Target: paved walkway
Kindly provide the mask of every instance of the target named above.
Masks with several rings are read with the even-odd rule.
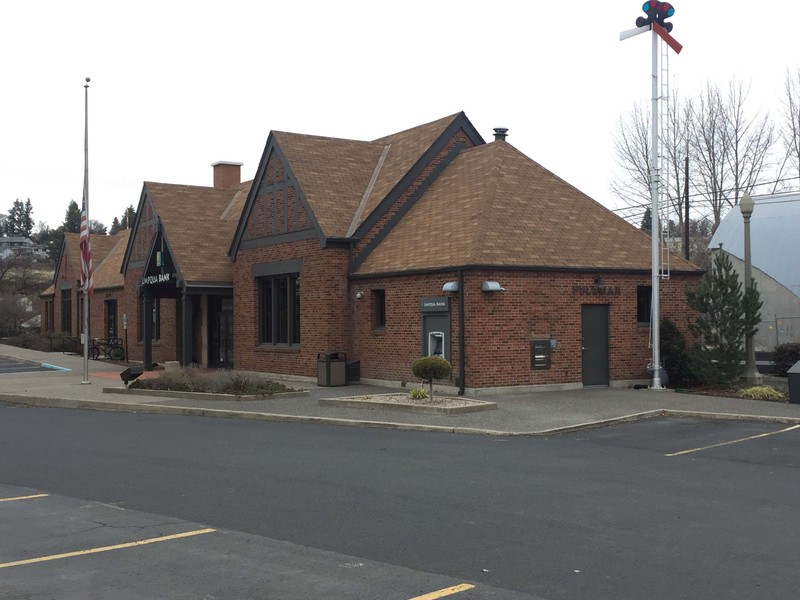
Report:
[[[321,387],[305,382],[288,382],[291,387],[308,389],[308,397],[242,401],[193,400],[170,398],[168,391],[160,398],[107,393],[107,388],[125,389],[118,375],[125,367],[103,361],[89,361],[89,384],[83,384],[83,356],[33,351],[0,344],[0,357],[47,365],[53,368],[31,372],[0,372],[0,402],[37,406],[115,410],[284,421],[335,423],[342,425],[493,434],[523,435],[544,434],[664,413],[685,416],[696,415],[793,423],[800,423],[800,404],[792,404],[724,398],[661,391],[606,388],[551,392],[530,392],[481,397],[480,399],[497,403],[497,410],[455,415],[422,414],[389,409],[350,408],[318,405],[319,399],[396,392],[397,390],[364,385],[337,387]]]

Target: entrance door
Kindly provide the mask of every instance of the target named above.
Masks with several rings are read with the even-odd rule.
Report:
[[[233,302],[232,298],[209,296],[210,329],[209,344],[209,367],[233,368]]]
[[[608,339],[608,305],[582,305],[582,370],[583,374],[582,381],[584,386],[607,386],[609,382]]]
[[[105,302],[106,312],[106,333],[108,338],[118,338],[117,315],[117,300],[106,300]]]

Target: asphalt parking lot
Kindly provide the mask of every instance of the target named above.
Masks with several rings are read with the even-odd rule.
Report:
[[[19,359],[0,355],[0,374],[27,373],[52,370],[50,368],[40,363],[29,361]]]
[[[681,419],[657,418],[599,429],[592,429],[563,436],[593,444],[642,450],[657,453],[673,460],[690,460],[707,459],[744,462],[766,466],[795,468],[800,466],[800,425],[727,420],[685,418]]]
[[[120,600],[147,598],[177,599],[278,598],[285,600],[324,598],[431,600],[450,597],[459,600],[522,600],[536,597],[348,556],[162,516],[124,509],[120,506],[50,494],[43,491],[0,485],[0,595],[3,599],[54,598],[67,599],[114,598]]]

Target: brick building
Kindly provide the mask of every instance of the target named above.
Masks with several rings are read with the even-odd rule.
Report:
[[[338,350],[359,363],[362,381],[414,382],[410,364],[422,354],[441,353],[454,365],[450,386],[469,392],[509,387],[575,387],[648,381],[651,239],[505,142],[506,130],[497,130],[496,140],[488,145],[462,113],[370,142],[273,132],[268,140],[230,249],[234,275],[235,352],[239,369],[314,377],[319,351]],[[662,314],[685,326],[684,286],[696,282],[701,273],[693,264],[673,255],[671,277],[660,285]]]
[[[550,389],[591,385],[620,385],[648,381],[651,264],[650,238],[509,145],[505,130],[497,129],[494,142],[486,143],[463,112],[370,142],[272,131],[252,182],[242,183],[237,163],[216,163],[213,187],[145,183],[120,268],[125,290],[118,300],[132,336],[129,358],[146,362],[171,360],[316,379],[320,352],[344,352],[366,382],[414,382],[410,364],[423,354],[441,354],[453,364],[452,378],[443,385],[469,393],[510,388]],[[684,286],[696,283],[702,273],[691,263],[673,255],[670,278],[661,282],[661,314],[686,327]]]

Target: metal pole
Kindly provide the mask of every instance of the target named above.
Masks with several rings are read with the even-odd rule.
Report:
[[[762,381],[761,375],[757,371],[755,363],[755,356],[753,336],[747,331],[745,337],[745,352],[746,356],[745,375],[745,380],[748,386],[761,385]],[[745,290],[749,290],[751,285],[751,252],[750,225],[751,213],[743,211],[744,227],[744,268]]]
[[[84,342],[83,379],[82,384],[90,384],[88,369],[89,351],[89,309],[88,280],[83,287],[83,332]],[[87,225],[88,227],[89,211],[88,178],[88,91],[90,78],[86,78],[85,91],[85,118],[84,171],[84,187],[83,191],[86,215]]]
[[[659,92],[658,51],[658,36],[653,28],[652,35],[652,108],[651,139],[650,172],[651,198],[651,248],[652,270],[651,323],[653,336],[652,359],[652,389],[662,389],[660,374],[660,331],[659,308],[659,242],[660,230],[659,207],[659,174],[658,170],[659,120],[658,96]]]

